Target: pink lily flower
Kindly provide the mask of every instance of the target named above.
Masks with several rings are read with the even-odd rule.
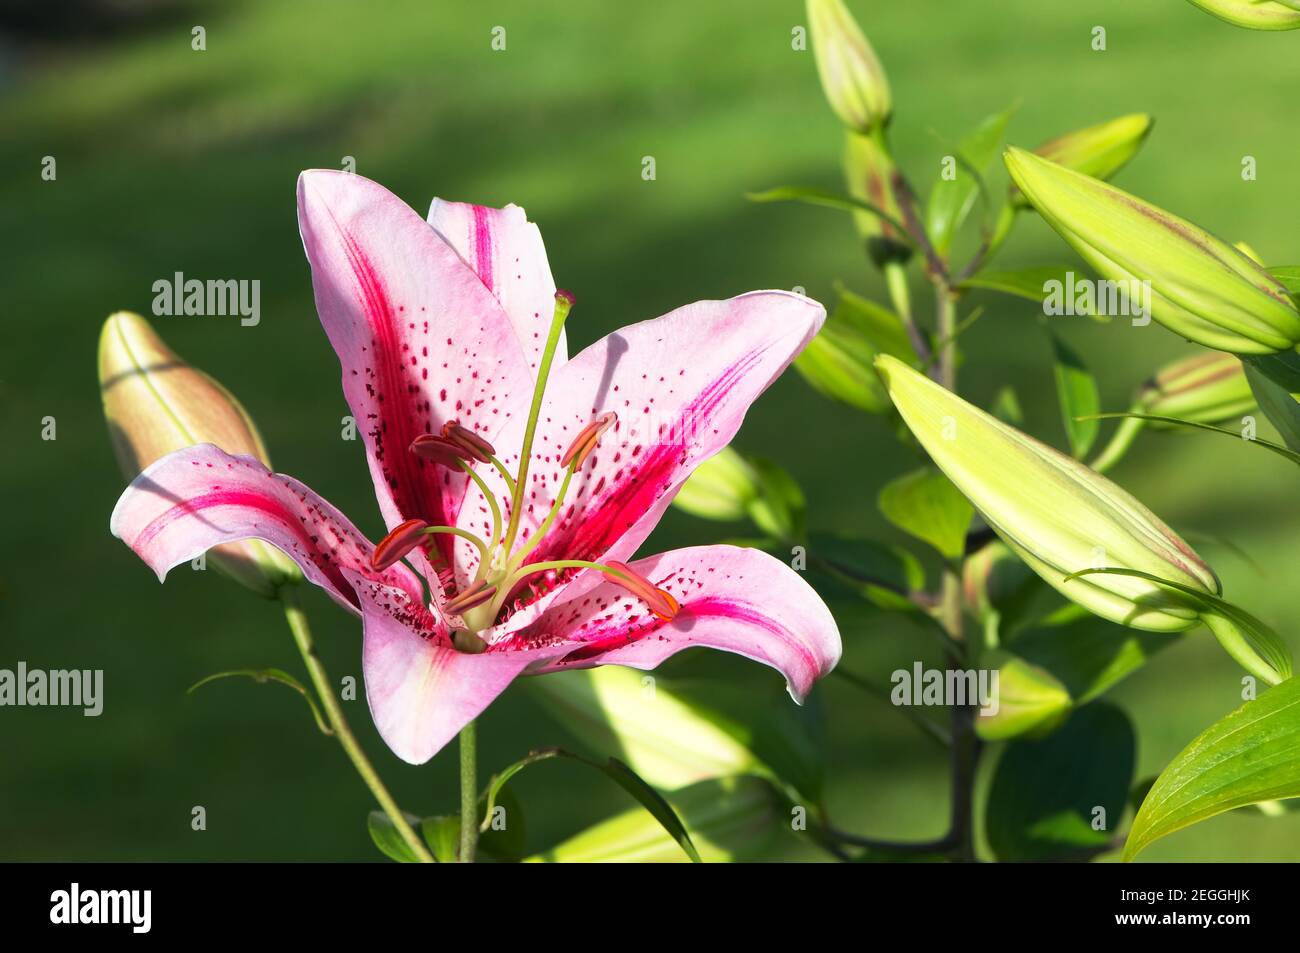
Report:
[[[110,526],[159,576],[216,545],[247,538],[263,539],[296,560],[309,580],[364,620],[363,669],[368,702],[379,732],[395,753],[412,764],[426,762],[519,676],[606,664],[648,669],[692,645],[719,648],[768,664],[782,673],[796,702],[839,661],[838,627],[822,600],[795,571],[760,551],[721,545],[687,548],[629,562],[694,467],[731,441],[748,407],[820,329],[825,310],[810,299],[783,292],[754,292],[724,301],[704,301],[617,331],[568,360],[562,331],[573,297],[556,292],[539,232],[518,206],[495,209],[435,200],[427,222],[383,187],[354,174],[309,170],[298,180],[299,221],[322,323],[340,359],[345,394],[359,425],[388,536],[375,547],[340,512],[302,483],[208,444],[177,451],[149,466],[122,494]]]

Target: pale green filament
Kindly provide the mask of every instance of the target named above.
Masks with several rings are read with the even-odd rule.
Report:
[[[474,581],[483,579],[501,536],[501,514],[495,496],[484,482],[465,461],[459,461],[461,467],[475,483],[484,497],[489,507],[492,517],[493,527],[490,542],[487,547],[480,546],[480,565]]]
[[[560,510],[566,495],[572,476],[576,469],[577,459],[567,468],[557,495],[546,518],[543,522],[525,543],[518,553],[511,557],[507,567],[507,572],[512,572],[519,568],[523,561],[537,546],[550,528]]]
[[[503,546],[506,555],[511,551],[519,528],[523,506],[523,497],[527,487],[527,480],[532,446],[546,384],[562,330],[572,304],[571,298],[557,294],[552,324],[538,370],[538,374],[523,441],[518,474],[512,494],[512,503],[509,524]]]

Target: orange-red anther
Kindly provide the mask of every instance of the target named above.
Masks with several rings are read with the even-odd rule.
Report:
[[[634,571],[624,562],[610,561],[605,564],[609,569],[616,570],[619,575],[606,571],[602,571],[606,578],[625,589],[632,594],[644,601],[654,614],[664,620],[672,620],[680,610],[680,605],[676,599],[664,589],[656,587],[647,579]]]
[[[581,467],[591,452],[595,449],[600,438],[617,420],[617,415],[611,411],[600,415],[583,429],[574,439],[559,462],[566,467],[572,462],[575,470]]]

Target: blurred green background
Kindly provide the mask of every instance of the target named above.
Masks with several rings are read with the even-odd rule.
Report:
[[[213,574],[177,570],[165,587],[107,530],[109,512],[122,488],[100,417],[94,359],[99,323],[115,308],[149,313],[153,281],[171,276],[261,279],[262,324],[244,329],[234,317],[156,319],[171,346],[235,390],[259,422],[278,468],[306,480],[374,537],[382,532],[359,443],[341,441],[339,367],[317,322],[294,215],[294,177],[305,167],[340,167],[345,157],[423,212],[433,195],[494,205],[518,202],[542,228],[557,283],[575,290],[580,304],[568,326],[574,350],[612,329],[692,300],[794,285],[829,303],[834,281],[882,297],[845,214],[796,206],[752,206],[743,192],[792,182],[839,189],[840,126],[823,102],[811,53],[791,50],[791,29],[806,19],[801,3],[417,2],[258,2],[147,4],[147,15],[101,22],[69,5],[66,23],[50,24],[56,4],[0,41],[0,283],[7,301],[0,383],[4,435],[0,666],[104,668],[105,712],[96,719],[68,709],[0,709],[0,859],[378,859],[363,824],[372,801],[333,741],[317,734],[301,701],[282,689],[229,680],[187,697],[185,687],[210,672],[245,667],[302,668],[277,609]],[[1022,145],[1133,110],[1158,117],[1152,139],[1118,183],[1231,239],[1248,239],[1272,265],[1300,262],[1293,98],[1300,79],[1300,37],[1238,31],[1177,0],[1041,4],[1038,0],[850,0],[894,83],[896,151],[918,185],[932,181],[942,155],[983,116],[1021,99],[1009,139]],[[1262,564],[1261,574],[1221,547],[1204,546],[1231,596],[1291,637],[1299,582],[1295,471],[1286,461],[1212,436],[1146,436],[1113,476],[1178,528],[1229,537]],[[736,445],[780,460],[805,486],[812,526],[901,539],[875,511],[877,488],[916,462],[884,421],[826,403],[790,372],[753,408]],[[830,738],[831,807],[840,826],[880,837],[937,837],[946,825],[946,758],[890,707],[832,679],[821,690]],[[1202,728],[1239,704],[1239,670],[1203,632],[1159,656],[1112,693],[1139,726],[1139,776],[1154,774]],[[989,313],[966,335],[962,391],[981,401],[1009,382],[1019,390],[1031,432],[1062,445],[1046,339],[1031,303],[988,297]],[[534,850],[627,806],[617,789],[559,762],[518,778]],[[1104,404],[1118,410],[1146,372],[1189,347],[1163,331],[1064,319],[1060,329],[1102,378]],[[1300,859],[1300,815],[1274,820],[1235,813],[1158,842],[1144,860]],[[836,603],[850,669],[879,677],[930,652],[919,630],[895,618]],[[480,762],[485,773],[542,744],[575,743],[518,684],[480,722]],[[355,728],[405,808],[424,815],[454,808],[454,751],[413,769],[386,752],[359,700],[348,708]],[[307,605],[331,674],[360,676],[357,623],[313,591]],[[999,259],[999,267],[1074,261],[1052,232],[1027,217]],[[773,705],[790,704],[776,673],[731,657],[706,664]],[[646,550],[709,542],[736,530],[671,512]],[[819,857],[788,835],[768,856]],[[191,806],[207,807],[208,831],[190,831]],[[1258,182],[1240,178],[1243,155],[1258,159]],[[207,52],[190,50],[193,25],[207,28]],[[41,181],[41,158],[57,158],[57,181]],[[1092,27],[1107,28],[1108,50],[1091,49]],[[44,416],[57,418],[57,441],[40,439]],[[490,49],[492,27],[506,27],[506,51]],[[656,157],[656,181],[640,178],[645,155]]]

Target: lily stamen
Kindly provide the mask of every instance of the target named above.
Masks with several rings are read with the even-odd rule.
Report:
[[[617,420],[617,414],[611,411],[602,414],[584,428],[574,439],[560,461],[561,466],[568,467],[572,461],[574,470],[581,468],[586,459],[595,449],[600,438]]]
[[[432,434],[424,434],[415,438],[410,445],[410,452],[423,459],[445,466],[455,468],[465,461],[471,461],[479,459],[467,446],[443,436]]]
[[[489,601],[496,595],[498,587],[481,580],[472,584],[447,602],[444,607],[445,611],[453,615],[460,615]]]
[[[680,603],[664,589],[657,587],[647,579],[630,568],[626,563],[611,561],[603,564],[584,560],[556,560],[529,564],[512,574],[500,588],[503,597],[527,576],[543,572],[573,568],[596,569],[608,579],[643,601],[655,615],[666,621],[672,620],[680,610]]]
[[[444,526],[431,526],[419,519],[412,519],[403,522],[396,527],[377,544],[371,555],[371,566],[376,571],[385,571],[422,544],[424,536],[436,534],[454,535],[467,540],[477,548],[485,561],[488,553],[485,544],[474,534],[456,527]]]
[[[444,424],[441,430],[441,437],[463,449],[474,459],[484,463],[489,462],[495,451],[491,443],[471,430],[460,425],[458,421],[452,420]]]
[[[680,605],[676,599],[664,589],[654,586],[649,580],[632,570],[626,563],[610,560],[602,571],[606,578],[625,589],[645,602],[654,614],[665,620],[671,621],[680,610]]]
[[[392,529],[375,547],[370,556],[371,568],[377,571],[383,571],[394,565],[421,543],[428,524],[419,519],[409,519]]]

